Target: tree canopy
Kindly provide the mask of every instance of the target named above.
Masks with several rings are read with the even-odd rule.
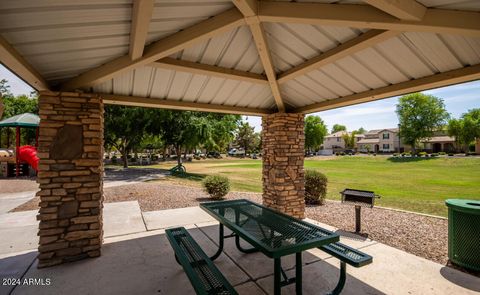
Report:
[[[324,137],[326,136],[328,132],[327,128],[322,119],[318,116],[308,116],[305,120],[305,149],[310,151],[319,149],[321,145],[324,141]]]
[[[475,108],[477,109],[472,109],[465,113],[458,119],[453,119],[449,120],[448,125],[448,132],[450,136],[454,136],[457,142],[458,143],[466,147],[476,139],[480,139],[480,108]]]
[[[420,139],[427,139],[432,137],[435,131],[441,129],[449,117],[442,99],[434,96],[421,93],[413,93],[400,97],[396,108],[396,112],[399,120],[400,136],[405,143],[412,146],[414,151]]]
[[[334,124],[331,131],[332,134],[340,131],[345,131],[347,130],[346,126],[338,124]]]
[[[361,127],[356,131],[358,135],[359,134],[364,134],[368,131],[362,127]]]
[[[235,144],[244,149],[246,154],[247,153],[253,152],[258,149],[261,143],[260,139],[260,135],[254,131],[254,127],[250,126],[248,122],[241,122],[238,127],[235,138]]]
[[[0,93],[3,103],[3,111],[0,117],[0,120],[24,113],[31,113],[38,114],[38,101],[36,92],[32,92],[29,96],[24,94],[15,96],[10,90],[10,87],[7,80],[3,79],[0,82]],[[0,135],[0,142],[9,144],[14,142],[13,135],[14,137],[14,132],[10,132],[10,128],[2,128]],[[21,131],[22,143],[30,143],[34,141],[35,137],[35,130],[30,128]],[[0,108],[2,108],[1,104]]]
[[[357,131],[353,131],[350,133],[346,132],[346,133],[342,135],[342,139],[344,140],[345,144],[345,148],[349,149],[353,149],[355,146],[355,136],[360,133]]]
[[[105,119],[105,144],[115,147],[122,155],[125,167],[127,167],[126,156],[130,150],[138,148],[165,148],[171,146],[176,150],[178,163],[181,163],[181,151],[194,151],[198,148],[203,148],[209,151],[224,151],[233,139],[235,130],[240,119],[239,115],[227,115],[188,111],[178,111],[117,106],[106,106]]]

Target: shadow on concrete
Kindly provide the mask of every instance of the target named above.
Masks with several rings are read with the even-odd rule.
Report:
[[[195,294],[183,270],[175,261],[171,247],[162,231],[158,234],[147,236],[136,235],[125,241],[121,237],[109,239],[102,249],[102,256],[43,269],[36,269],[37,262],[32,263],[32,254],[11,257],[0,260],[0,269],[10,268],[13,262],[18,272],[4,274],[12,277],[25,278],[50,279],[51,285],[17,285],[11,294],[183,294]],[[232,239],[227,239],[224,252],[214,263],[240,294],[254,295],[259,294],[272,294],[273,280],[273,260],[260,253],[248,254],[240,253],[235,247]],[[321,294],[333,289],[338,279],[339,269],[309,253],[304,253],[304,294]],[[188,229],[207,254],[212,255],[218,247],[207,233],[218,235],[218,226]],[[382,292],[349,275],[343,294],[383,294]],[[291,272],[294,266],[294,257],[286,257],[282,262],[287,272]],[[284,294],[290,294],[294,284],[282,290]],[[24,275],[22,271],[28,270]]]
[[[353,240],[360,241],[366,241],[368,238],[369,234],[367,233],[358,233],[339,229],[334,232],[338,234],[340,234],[339,235]]]
[[[162,169],[148,168],[126,168],[128,169],[120,168],[113,168],[107,167],[109,168],[105,168],[105,172],[104,181],[107,182],[119,181],[132,182],[144,181],[154,179],[158,179],[169,173],[167,171]]]
[[[17,279],[21,279],[34,262],[37,255],[37,251],[33,251],[27,253],[0,259],[0,294],[10,294],[15,287],[15,284],[18,283]]]
[[[454,284],[462,287],[476,292],[480,292],[480,285],[473,280],[467,280],[466,277],[467,277],[464,273],[468,271],[463,270],[463,272],[452,267],[447,266],[440,268],[440,274],[446,279]],[[468,275],[480,277],[480,273],[476,274],[470,274]]]

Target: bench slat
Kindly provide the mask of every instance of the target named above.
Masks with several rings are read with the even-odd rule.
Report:
[[[371,256],[358,250],[338,242],[319,247],[320,249],[352,266],[357,267],[361,267],[371,263],[373,259]]]
[[[210,259],[184,227],[179,227],[177,228],[167,229],[166,232],[167,237],[172,247],[179,262],[182,266],[197,294],[214,295],[212,294],[233,295],[238,294]]]

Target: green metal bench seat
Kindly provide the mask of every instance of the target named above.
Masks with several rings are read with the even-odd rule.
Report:
[[[182,266],[197,294],[208,295],[218,294],[225,295],[231,295],[238,294],[231,285],[217,268],[184,227],[179,227],[166,230],[166,235],[175,253],[176,260]]]
[[[346,278],[346,263],[357,268],[370,264],[373,260],[372,256],[357,250],[341,243],[337,242],[333,243],[319,247],[323,251],[339,259],[340,261],[340,277],[336,287],[330,294],[340,294],[345,284]]]

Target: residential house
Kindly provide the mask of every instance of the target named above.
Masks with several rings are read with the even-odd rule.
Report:
[[[401,152],[405,148],[401,145],[401,141],[398,134],[398,128],[388,128],[386,129],[381,129],[371,130],[366,133],[362,139],[357,142],[357,147],[358,151],[363,152]]]
[[[345,142],[343,138],[346,133],[347,135],[347,131],[340,131],[326,136],[324,140],[323,147],[323,149],[329,151],[342,150],[346,149]],[[355,144],[354,148],[357,148],[357,142],[361,140],[364,136],[363,134],[356,134],[355,137]],[[352,133],[348,132],[349,136]]]
[[[402,142],[399,136],[399,128],[389,128],[385,129],[381,129],[371,130],[366,133],[364,138],[357,142],[359,152],[374,152],[379,153],[400,152],[412,150],[410,146],[403,143]],[[447,135],[444,130],[435,132],[433,137],[420,141],[422,144],[421,149],[428,152],[456,152],[455,138]]]
[[[457,151],[456,143],[455,142],[455,138],[447,135],[446,131],[441,130],[434,133],[434,136],[425,140],[420,141],[423,145],[423,149],[428,152],[453,152]]]

